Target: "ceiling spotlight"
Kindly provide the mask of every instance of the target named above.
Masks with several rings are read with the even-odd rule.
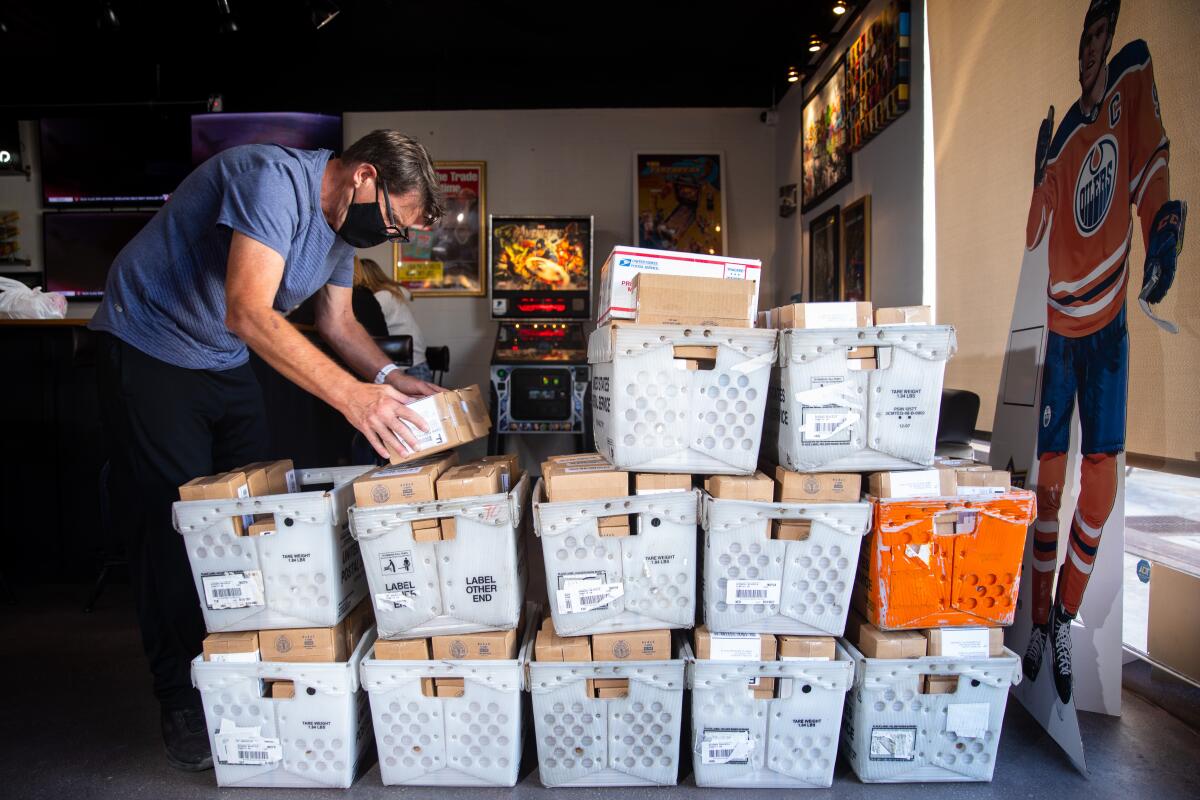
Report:
[[[800,76],[799,72],[795,66],[789,66],[787,72],[787,82],[791,83],[795,83],[800,80]]]
[[[100,4],[100,9],[96,19],[96,26],[99,31],[118,31],[120,28],[120,23],[116,13],[112,6],[111,2],[105,1]]]
[[[237,33],[239,28],[238,24],[231,9],[229,0],[217,0],[218,16],[219,20],[218,25],[219,34],[230,34]]]
[[[808,46],[808,51],[812,53],[818,52],[822,48],[822,43],[820,39],[816,34],[811,34]]]
[[[845,0],[836,0],[832,10],[834,14],[840,16],[846,13],[848,9]]]
[[[310,4],[310,12],[311,20],[314,30],[320,30],[334,20],[340,13],[340,9],[335,3],[330,0],[313,0]]]

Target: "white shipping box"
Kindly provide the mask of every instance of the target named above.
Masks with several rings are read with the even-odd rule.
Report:
[[[617,246],[600,269],[600,295],[597,318],[600,324],[615,319],[633,320],[637,314],[633,294],[633,278],[640,273],[657,273],[668,275],[747,280],[754,282],[754,291],[751,309],[757,309],[762,263],[756,259],[742,259],[716,255],[696,254]]]

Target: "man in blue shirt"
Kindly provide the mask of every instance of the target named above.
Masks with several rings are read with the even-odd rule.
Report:
[[[127,545],[141,631],[162,713],[162,729],[169,762],[182,769],[208,769],[211,758],[199,695],[190,683],[190,662],[200,651],[205,629],[182,538],[172,528],[170,508],[180,485],[195,477],[229,470],[266,457],[267,440],[263,397],[248,361],[250,349],[287,378],[337,409],[386,458],[386,442],[415,441],[404,420],[425,428],[405,402],[440,390],[397,369],[352,315],[353,249],[406,239],[408,227],[429,225],[443,213],[436,176],[424,146],[396,131],[378,130],[362,138],[337,158],[328,150],[304,151],[272,145],[248,145],[224,151],[198,167],[140,233],[118,255],[109,274],[104,301],[89,326],[99,335],[99,379],[103,414],[111,445],[111,486]],[[316,294],[316,326],[321,336],[359,377],[342,368],[295,329],[282,314]]]

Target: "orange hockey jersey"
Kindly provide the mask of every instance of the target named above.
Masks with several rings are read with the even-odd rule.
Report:
[[[1109,62],[1105,95],[1090,121],[1075,103],[1064,117],[1050,144],[1043,183],[1034,190],[1027,225],[1027,248],[1032,249],[1049,236],[1048,321],[1051,330],[1063,336],[1078,337],[1093,333],[1113,319],[1124,305],[1129,277],[1127,258],[1132,234],[1131,205],[1136,205],[1146,238],[1155,213],[1169,198],[1168,173],[1168,140],[1162,125],[1149,50],[1143,40],[1136,40],[1123,47]]]

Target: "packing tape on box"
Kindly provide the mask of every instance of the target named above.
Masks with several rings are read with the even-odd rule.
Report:
[[[775,361],[776,355],[773,348],[770,352],[764,353],[731,366],[731,371],[743,374],[753,372],[763,368],[771,366]]]

